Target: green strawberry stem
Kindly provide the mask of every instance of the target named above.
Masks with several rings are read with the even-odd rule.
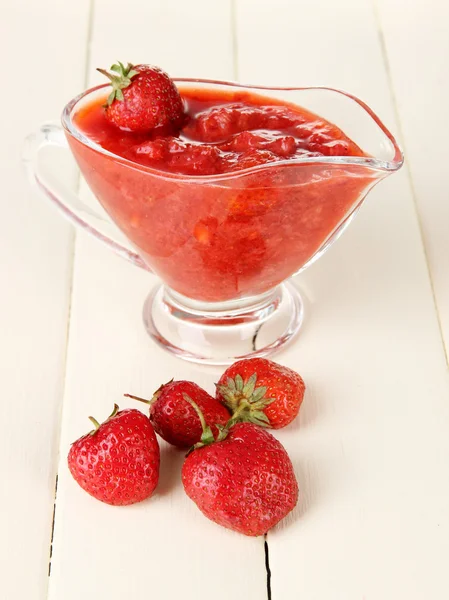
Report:
[[[185,393],[183,394],[184,399],[193,407],[199,418],[201,423],[202,429],[202,434],[200,442],[194,445],[194,448],[197,448],[214,443],[215,440],[212,431],[210,427],[206,422],[203,414],[201,410],[194,400],[189,396]]]
[[[145,399],[141,397],[129,394],[124,394],[124,397],[130,398],[139,401],[148,405],[150,405],[155,402],[160,395],[164,387],[174,381],[174,378],[170,379],[167,383],[163,384],[154,392],[152,397],[151,400]]]
[[[237,423],[240,419],[241,421],[241,416],[248,412],[250,408],[250,404],[245,400],[241,400],[240,403],[234,411],[228,423],[228,426]]]
[[[112,87],[112,90],[107,100],[107,106],[109,106],[116,100],[121,101],[125,100],[122,91],[132,83],[132,78],[138,75],[138,71],[134,69],[132,64],[128,63],[126,67],[120,61],[116,64],[113,64],[110,69],[115,73],[110,73],[104,69],[97,68],[98,71],[109,79]]]
[[[200,420],[203,432],[199,443],[197,443],[188,451],[187,456],[194,450],[223,440],[227,437],[229,431],[228,424],[224,427],[218,424],[215,425],[219,432],[216,441],[210,426],[206,422],[203,414],[201,410],[194,400],[189,396],[187,394],[183,393],[184,398],[194,409]]]
[[[130,394],[124,394],[124,397],[130,398],[146,404],[149,405],[151,405],[154,401],[156,399],[153,395],[153,398],[150,400],[146,399]]]
[[[94,417],[90,416],[89,415],[89,420],[91,421],[94,426],[94,430],[92,430],[89,434],[89,435],[93,435],[97,432],[101,425]],[[105,423],[115,417],[119,409],[119,405],[115,404],[112,412],[109,416],[104,423]]]
[[[89,415],[89,420],[91,421],[95,428],[95,430],[90,433],[93,433],[100,428],[100,424],[94,417],[90,416]]]

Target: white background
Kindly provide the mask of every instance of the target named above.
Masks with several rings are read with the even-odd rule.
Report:
[[[161,482],[156,496],[146,503],[119,509],[100,504],[82,492],[71,479],[65,463],[70,443],[87,430],[89,413],[103,419],[117,400],[124,408],[123,391],[147,396],[170,377],[194,379],[211,390],[220,370],[183,364],[152,345],[141,324],[141,305],[155,279],[117,258],[94,241],[74,232],[47,203],[30,191],[20,166],[21,139],[44,120],[57,119],[66,101],[100,79],[94,68],[117,60],[158,64],[173,75],[234,79],[247,83],[299,85],[322,84],[343,88],[365,99],[399,138],[408,158],[404,169],[373,190],[356,220],[338,244],[296,281],[309,303],[308,317],[301,336],[277,360],[300,371],[309,386],[299,421],[277,434],[292,456],[302,491],[300,504],[287,520],[268,535],[274,600],[447,600],[449,594],[449,396],[447,353],[449,338],[449,195],[448,191],[449,93],[449,5],[443,0],[150,0],[2,0],[0,30],[2,69],[0,96],[1,140],[0,291],[0,598],[7,600],[132,600],[211,597],[257,600],[267,598],[263,540],[246,538],[209,523],[185,496],[178,478],[183,456],[163,445]]]

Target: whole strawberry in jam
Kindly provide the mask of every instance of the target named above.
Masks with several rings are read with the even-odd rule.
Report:
[[[298,486],[291,461],[284,447],[267,431],[251,423],[237,423],[229,428],[221,429],[219,438],[214,441],[207,427],[204,428],[202,440],[187,457],[182,467],[182,479],[185,491],[207,518],[222,526],[249,536],[263,535],[287,515],[296,505],[298,498]]]
[[[112,90],[108,97],[105,109],[105,115],[108,121],[125,130],[136,132],[146,132],[159,127],[170,128],[179,128],[184,120],[184,105],[178,90],[168,75],[158,67],[140,64],[135,66],[129,63],[125,66],[120,62],[111,66],[112,73],[102,69],[96,69],[111,80]]]
[[[73,443],[68,456],[68,466],[73,477],[84,490],[97,499],[110,505],[127,505],[139,502],[151,496],[157,486],[159,475],[160,452],[158,443],[152,426],[148,418],[138,410],[132,409],[119,411],[115,404],[113,413],[101,426],[93,417],[89,417],[96,428]]]
[[[222,375],[217,385],[216,398],[227,406],[233,414],[233,421],[249,421],[259,425],[278,429],[288,425],[298,414],[305,392],[305,384],[300,375],[291,369],[264,358],[256,358],[238,361],[229,367]]]
[[[180,380],[169,382],[163,385],[156,391],[151,400],[146,400],[127,394],[126,396],[142,401],[150,405],[150,418],[155,430],[165,441],[179,448],[188,448],[200,441],[202,433],[202,427],[200,419],[188,399],[193,400],[203,413],[207,425],[211,427],[214,437],[218,436],[217,426],[225,426],[231,416],[227,408],[194,382]]]

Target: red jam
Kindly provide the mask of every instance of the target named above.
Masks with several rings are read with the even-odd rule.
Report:
[[[75,116],[75,124],[85,134],[104,148],[117,155],[140,164],[173,173],[189,175],[210,175],[231,172],[264,164],[307,157],[336,156],[364,156],[363,152],[335,126],[311,113],[297,107],[249,94],[233,94],[209,91],[195,92],[190,90],[182,94],[186,109],[186,120],[182,129],[174,135],[158,130],[152,133],[133,133],[121,130],[105,119],[102,103],[91,105]]]
[[[106,121],[101,100],[82,108],[73,117],[75,127],[106,150],[135,164],[120,161],[86,146],[69,136],[69,142],[85,178],[103,206],[136,247],[151,268],[174,290],[196,300],[219,302],[268,291],[303,266],[320,248],[357,205],[374,176],[363,166],[320,162],[324,156],[365,156],[358,146],[334,125],[297,106],[245,92],[180,89],[186,108],[186,121],[180,133],[156,131],[152,134],[137,134],[121,130]],[[305,158],[316,158],[314,162],[300,162]],[[264,169],[245,170],[264,164]]]

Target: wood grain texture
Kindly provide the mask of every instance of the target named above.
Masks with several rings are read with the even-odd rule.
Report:
[[[410,184],[405,170],[375,188],[354,223],[329,253],[296,280],[307,299],[308,319],[296,343],[278,357],[279,361],[300,371],[309,387],[299,422],[277,434],[293,457],[302,490],[302,503],[284,524],[269,534],[273,599],[335,600],[448,598],[449,590],[445,569],[449,558],[449,480],[446,466],[449,459],[449,393],[446,366]],[[394,131],[398,129],[372,5],[357,0],[302,2],[283,0],[276,3],[240,0],[237,13],[240,80],[258,83],[329,84],[357,93],[371,105]]]
[[[449,99],[449,37],[447,31],[449,20],[449,4],[440,0],[432,0],[430,4],[414,0],[407,3],[406,10],[401,0],[377,0],[378,16],[386,58],[388,62],[404,146],[410,171],[426,249],[447,356],[449,352],[449,196],[447,184],[447,150],[446,143],[449,138],[449,121],[446,116]]]
[[[48,204],[32,192],[20,164],[22,139],[45,120],[57,118],[65,102],[83,86],[88,9],[88,0],[68,4],[50,0],[39,2],[6,0],[2,5],[0,29],[0,50],[5,63],[5,76],[1,104],[2,142],[0,146],[0,166],[2,189],[0,198],[2,217],[0,221],[0,271],[2,279],[0,301],[1,357],[0,362],[2,429],[0,441],[0,558],[1,570],[0,597],[9,600],[42,599],[46,597],[56,469],[59,438],[60,411],[62,401],[68,309],[69,305],[73,235],[71,230]],[[75,178],[76,171],[63,172],[66,178]],[[58,53],[58,67],[53,63],[56,49]]]
[[[131,507],[115,508],[104,505],[88,497],[72,480],[66,466],[66,457],[70,443],[83,433],[88,425],[87,416],[106,417],[115,400],[123,407],[136,405],[121,396],[126,392],[148,396],[162,383],[174,377],[192,379],[212,390],[219,373],[213,370],[193,367],[167,355],[150,341],[143,328],[141,314],[143,300],[157,280],[118,259],[96,242],[80,235],[77,240],[65,403],[64,408],[52,571],[49,600],[96,600],[100,598],[145,600],[149,597],[166,600],[181,596],[187,600],[206,594],[218,599],[267,597],[263,540],[247,538],[220,528],[204,518],[184,492],[179,477],[184,455],[162,443],[161,479],[156,495],[150,500]],[[127,13],[137,15],[130,30],[123,29],[123,11],[111,11],[109,1],[96,2],[90,70],[93,84],[97,80],[93,67],[108,65],[117,59],[149,62],[161,65],[173,74],[232,78],[232,62],[230,5],[227,1],[214,5],[206,0],[144,4],[137,0],[127,3]]]

